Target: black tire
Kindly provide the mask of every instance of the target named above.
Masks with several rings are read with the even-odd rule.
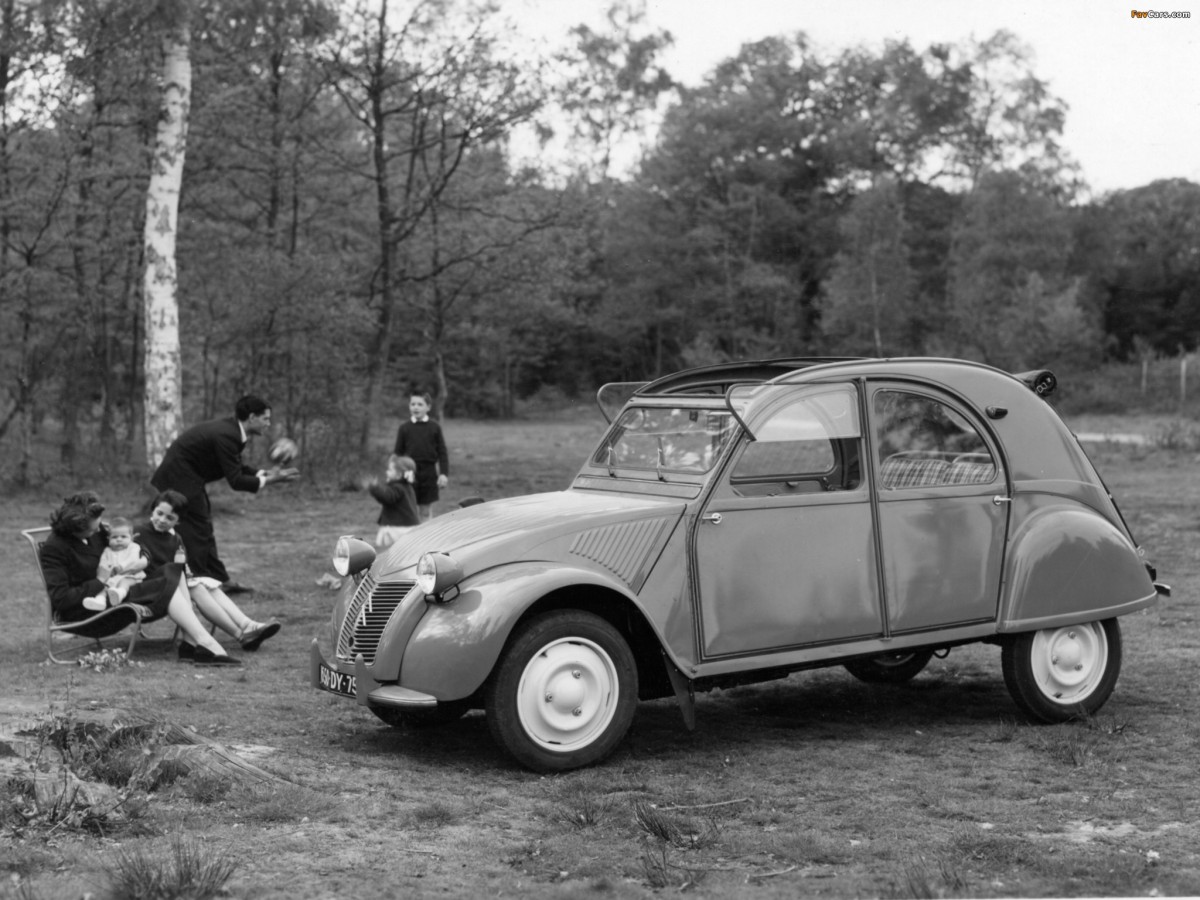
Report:
[[[636,709],[638,688],[637,668],[627,641],[611,624],[597,615],[577,610],[558,610],[538,616],[515,628],[488,683],[485,694],[485,707],[489,728],[495,740],[521,764],[537,772],[563,771],[593,764],[608,756],[626,735]]]
[[[1019,634],[1006,641],[1002,650],[1002,667],[1006,685],[1017,706],[1034,722],[1058,723],[1093,714],[1101,708],[1115,688],[1122,662],[1122,640],[1118,621],[1114,619]]]
[[[927,666],[933,655],[933,649],[917,649],[915,650],[881,654],[876,656],[848,661],[844,665],[845,669],[855,677],[867,683],[900,684],[910,681]]]
[[[402,710],[394,707],[374,706],[368,707],[379,719],[390,726],[398,728],[430,728],[450,724],[461,718],[470,708],[469,702],[465,700],[441,702],[436,708],[425,710]]]

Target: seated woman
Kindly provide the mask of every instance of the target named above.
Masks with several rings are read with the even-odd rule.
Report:
[[[116,590],[107,587],[97,577],[100,558],[107,545],[107,529],[100,523],[104,508],[95,493],[83,492],[67,497],[50,518],[51,534],[41,548],[41,563],[53,609],[61,622],[81,621],[99,611],[123,602],[138,605],[152,618],[170,617],[196,645],[193,661],[199,665],[241,665],[240,661],[228,655],[197,618],[183,580],[182,566],[166,567],[131,587],[122,602]]]
[[[186,569],[186,556],[181,539],[174,529],[179,519],[179,512],[186,504],[186,498],[176,490],[164,490],[152,502],[149,522],[135,528],[135,538],[149,561],[146,571],[148,578],[177,564],[184,564],[186,584],[193,602],[204,617],[238,640],[243,650],[255,652],[262,643],[280,630],[281,624],[274,620],[264,623],[251,620],[224,592],[216,579],[192,576]],[[195,644],[184,639],[179,646],[180,659],[190,659],[197,651]]]

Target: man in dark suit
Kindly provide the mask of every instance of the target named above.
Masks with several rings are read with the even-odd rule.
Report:
[[[179,520],[176,529],[183,541],[192,575],[214,578],[222,582],[228,593],[246,589],[230,582],[228,571],[218,556],[211,509],[205,485],[224,478],[234,490],[255,493],[270,483],[293,480],[300,473],[295,469],[254,470],[242,462],[241,454],[249,436],[268,433],[271,425],[271,409],[262,399],[248,394],[237,400],[234,417],[200,423],[186,430],[173,441],[151,479],[153,486],[159,490],[173,489],[187,498],[187,505],[179,511]]]

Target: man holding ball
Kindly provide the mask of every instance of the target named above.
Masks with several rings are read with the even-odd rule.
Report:
[[[281,467],[294,458],[294,445],[279,448],[272,456],[277,465],[269,470],[255,470],[242,463],[241,455],[249,435],[267,434],[271,425],[271,408],[261,399],[251,394],[237,400],[234,417],[203,422],[187,429],[173,441],[151,479],[152,486],[161,491],[169,489],[177,491],[186,498],[187,504],[180,512],[176,529],[183,541],[192,575],[216,578],[228,593],[250,590],[230,581],[227,570],[218,556],[211,510],[206,485],[224,478],[233,490],[255,493],[268,484],[293,480],[299,476],[299,469]]]

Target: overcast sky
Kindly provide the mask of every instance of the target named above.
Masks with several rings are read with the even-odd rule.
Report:
[[[1095,193],[1138,186],[1160,178],[1183,177],[1200,183],[1200,2],[1183,3],[1173,0],[1154,6],[1132,5],[1131,0],[992,0],[987,4],[953,0],[645,0],[650,26],[670,31],[676,43],[663,61],[677,80],[695,85],[720,61],[735,54],[741,45],[768,36],[805,31],[823,51],[833,52],[858,44],[880,49],[885,39],[908,39],[919,52],[932,43],[984,39],[1002,27],[1013,32],[1035,52],[1034,71],[1069,107],[1063,141]],[[504,0],[504,5],[532,36],[551,41],[564,40],[568,28],[581,22],[602,28],[608,0]],[[1132,9],[1189,12],[1192,18],[1133,18]]]

